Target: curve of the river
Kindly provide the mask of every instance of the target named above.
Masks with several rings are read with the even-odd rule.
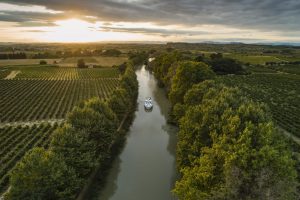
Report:
[[[176,128],[166,123],[170,106],[165,91],[157,86],[156,80],[152,74],[143,67],[136,71],[139,84],[138,106],[133,123],[127,136],[127,140],[121,153],[115,160],[107,178],[106,184],[101,192],[98,199],[105,200],[168,200],[175,199],[171,192],[176,178],[175,156],[176,140]],[[154,107],[151,112],[145,112],[143,102],[147,96],[152,97]]]

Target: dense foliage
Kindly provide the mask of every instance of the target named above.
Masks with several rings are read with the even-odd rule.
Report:
[[[26,59],[27,57],[26,53],[21,52],[19,53],[1,53],[0,55],[0,59]]]
[[[154,74],[158,80],[159,81],[160,81],[161,86],[165,86],[167,90],[169,90],[171,85],[171,79],[174,75],[176,73],[177,63],[178,62],[183,60],[183,58],[181,54],[178,51],[174,51],[170,53],[163,53],[156,57],[154,61],[150,66],[154,73]]]
[[[42,148],[35,148],[30,151],[23,157],[22,161],[18,163],[12,172],[10,182],[12,186],[6,198],[11,199],[35,200],[42,199],[46,200],[55,199],[74,199],[74,195],[72,195],[72,191],[69,186],[74,187],[76,184],[76,176],[73,170],[68,167],[59,156],[51,151],[47,151]]]
[[[119,50],[117,49],[108,49],[104,51],[101,53],[101,55],[106,56],[119,56],[123,53]]]
[[[150,68],[158,80],[160,85],[165,87],[168,93],[168,95],[173,107],[173,112],[180,112],[180,105],[183,101],[183,98],[187,90],[195,84],[202,82],[208,79],[214,79],[215,75],[210,66],[202,62],[195,62],[191,57],[187,56],[180,52],[176,51],[172,51],[168,53],[163,53],[156,57],[153,63],[150,63]],[[172,115],[175,120],[176,120],[176,115]]]
[[[228,74],[241,74],[245,73],[243,68],[242,68],[241,64],[240,64],[235,60],[231,58],[215,58],[210,61],[209,62],[210,66],[211,65],[214,72],[221,75]]]
[[[238,89],[221,86],[211,82],[205,82],[194,86],[185,96],[184,113],[180,113],[180,130],[178,135],[177,160],[178,166],[182,174],[182,178],[177,182],[174,191],[180,199],[292,199],[297,199],[296,189],[297,185],[296,178],[297,174],[295,170],[294,163],[290,150],[288,149],[272,123],[265,107],[244,97]]]
[[[214,74],[208,65],[205,64],[200,62],[185,61],[183,62],[179,62],[176,71],[176,73],[172,79],[171,84],[171,90],[169,94],[169,98],[172,104],[175,105],[176,103],[180,103],[183,101],[183,97],[185,93],[192,85],[214,77]]]
[[[142,64],[148,59],[148,53],[144,52],[146,51],[142,51],[140,52],[129,52],[128,57],[129,55],[129,60],[131,60],[131,61],[134,66]]]

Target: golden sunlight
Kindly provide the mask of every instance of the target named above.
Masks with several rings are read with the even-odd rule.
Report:
[[[78,19],[68,19],[66,20],[60,20],[55,22],[56,26],[52,27],[43,27],[44,34],[40,36],[40,39],[44,41],[55,42],[85,42],[106,41],[137,41],[145,39],[145,35],[133,33],[123,32],[119,32],[105,31],[101,30],[102,22],[97,22],[93,23]]]

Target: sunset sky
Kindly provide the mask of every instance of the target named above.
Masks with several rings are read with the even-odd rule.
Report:
[[[197,42],[207,41],[226,42],[246,42],[250,43],[259,42],[300,42],[300,0],[196,0],[73,0],[0,0],[0,42],[94,42],[117,41],[149,41],[166,42],[170,41]]]

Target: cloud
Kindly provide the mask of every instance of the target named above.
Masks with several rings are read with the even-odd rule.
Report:
[[[77,16],[83,19],[92,21],[119,22],[150,22],[161,26],[170,25],[183,25],[187,27],[192,27],[206,25],[220,25],[232,28],[257,30],[261,32],[277,31],[291,35],[296,35],[294,32],[300,31],[300,1],[298,0],[216,0],[121,0],[91,0],[87,1],[79,0],[27,0],[26,3],[22,0],[1,0],[4,2],[17,5],[26,6],[34,5],[43,6],[48,10],[57,11],[62,11],[65,13],[38,13],[13,12],[0,11],[5,13],[0,15],[0,21],[7,21],[18,22],[22,25],[32,21],[40,21],[44,20],[49,22],[61,18]],[[168,35],[171,34],[187,34],[189,30],[182,31],[174,30],[173,31],[161,29],[129,29],[127,30],[118,28],[118,31],[129,31],[141,33],[158,34]],[[197,34],[201,35],[202,31],[196,32],[189,31],[193,34]],[[108,26],[107,29],[117,29]]]
[[[110,21],[148,21],[160,24],[187,24],[191,25],[202,24],[219,24],[237,27],[241,27],[265,29],[271,28],[274,29],[291,28],[300,30],[300,26],[298,20],[300,17],[300,0],[263,0],[265,1],[257,0],[179,0],[140,0],[134,1],[122,0],[101,0],[103,1],[93,0],[86,1],[78,0],[27,0],[26,4],[45,6],[49,9],[54,10],[59,10],[67,12],[82,13],[80,14],[95,16],[103,20]],[[23,0],[3,0],[4,2],[13,3],[20,5],[26,5]]]
[[[52,24],[52,22],[61,18],[65,15],[61,14],[55,14],[47,13],[31,12],[11,11],[2,11],[0,14],[0,21],[11,22],[17,22],[21,25],[27,26],[29,22],[30,23],[36,22],[34,23],[44,25],[48,25]]]
[[[131,28],[121,27],[105,26],[101,26],[101,29],[98,31],[104,31],[108,32],[111,31],[121,32],[138,33],[147,34],[160,35],[165,37],[171,35],[190,35],[188,36],[197,35],[203,35],[208,34],[210,33],[205,31],[187,30],[174,30],[170,29],[154,28]]]

